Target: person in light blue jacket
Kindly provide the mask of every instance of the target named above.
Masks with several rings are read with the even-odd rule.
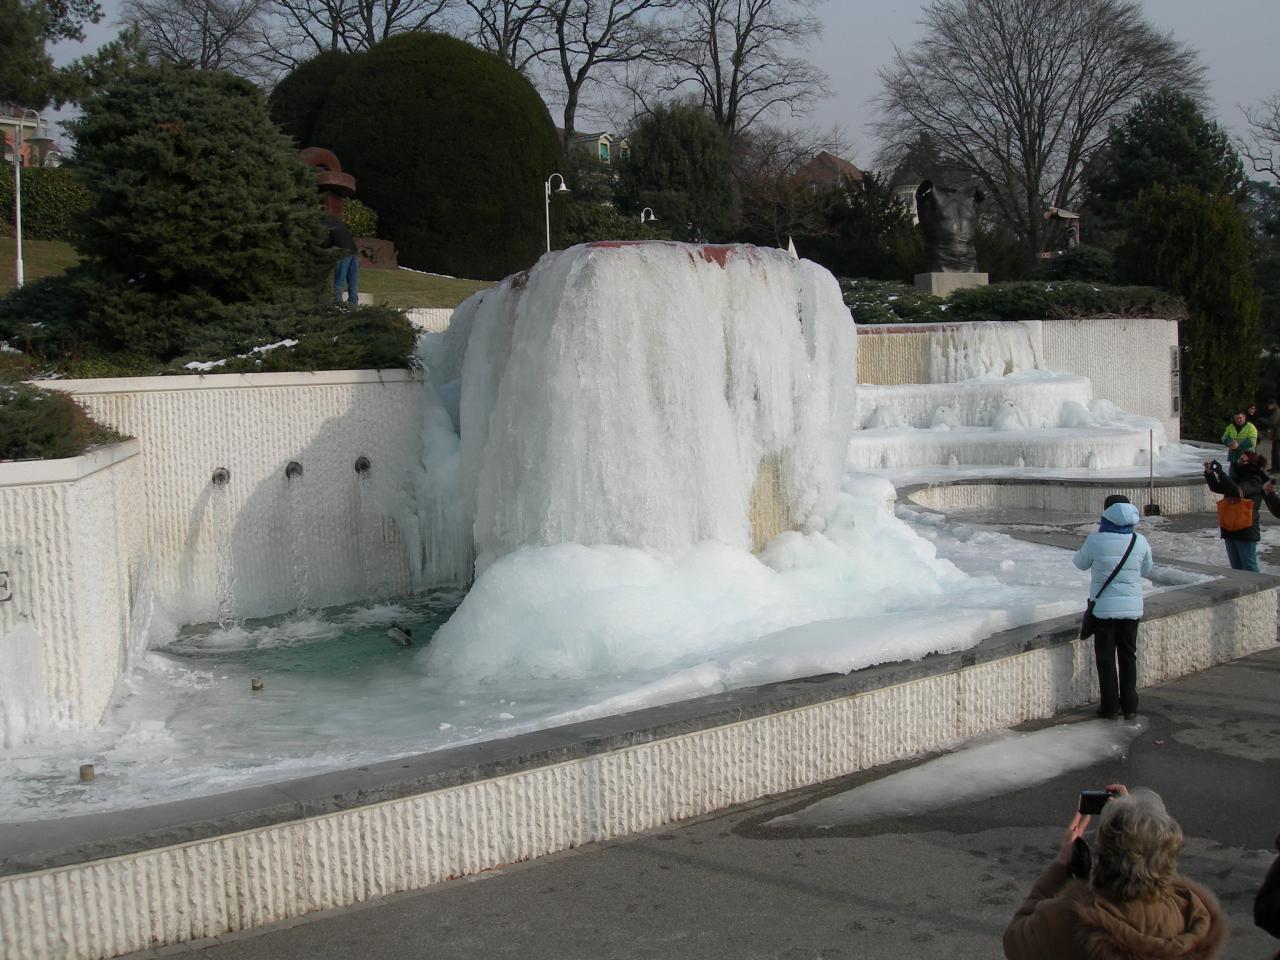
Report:
[[[1096,599],[1093,614],[1097,622],[1093,638],[1101,698],[1099,717],[1114,718],[1122,713],[1127,720],[1136,717],[1138,704],[1136,654],[1138,624],[1143,614],[1142,578],[1152,569],[1152,553],[1146,538],[1134,532],[1139,516],[1137,508],[1122,495],[1112,495],[1106,499],[1098,531],[1090,534],[1072,560],[1077,568],[1091,571],[1090,598]],[[1120,563],[1132,541],[1133,548],[1123,566],[1104,591],[1103,585]]]

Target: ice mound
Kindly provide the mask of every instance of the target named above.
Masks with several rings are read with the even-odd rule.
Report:
[[[774,496],[784,502],[788,527],[820,530],[839,489],[853,407],[856,335],[834,278],[822,268],[781,251],[744,246],[714,247],[648,242],[588,244],[544,256],[532,270],[476,295],[457,309],[448,333],[425,337],[420,353],[436,392],[426,420],[418,505],[420,579],[458,578],[474,554],[477,573],[520,548],[570,543],[674,551],[709,539],[740,549],[750,545],[752,494],[767,463]]]

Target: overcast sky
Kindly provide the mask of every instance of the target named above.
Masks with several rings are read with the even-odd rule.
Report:
[[[1280,3],[1275,0],[1141,0],[1150,22],[1198,49],[1206,66],[1214,118],[1238,135],[1245,131],[1238,105],[1255,103],[1263,96],[1280,90]],[[856,3],[851,0],[826,0],[820,9],[826,32],[809,50],[810,58],[829,75],[833,95],[817,105],[808,122],[823,128],[839,125],[849,146],[847,158],[864,167],[873,166],[875,141],[865,127],[875,116],[869,101],[878,91],[877,71],[890,60],[894,44],[907,47],[924,32],[917,23],[922,6],[909,2]],[[94,27],[85,47],[107,40],[115,32],[105,24]],[[53,50],[60,63],[79,55],[74,44],[60,44]],[[117,17],[118,0],[104,0],[109,22]]]

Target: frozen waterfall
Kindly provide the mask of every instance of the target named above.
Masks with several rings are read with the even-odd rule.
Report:
[[[856,335],[834,279],[822,268],[779,251],[748,246],[706,247],[663,242],[588,244],[544,256],[532,270],[473,297],[457,309],[448,333],[427,337],[420,352],[437,395],[425,427],[424,462],[433,466],[419,484],[424,579],[458,573],[474,550],[477,572],[518,548],[568,543],[674,550],[709,539],[744,548],[750,545],[752,493],[762,481],[782,503],[790,527],[820,529],[839,489],[853,409]]]

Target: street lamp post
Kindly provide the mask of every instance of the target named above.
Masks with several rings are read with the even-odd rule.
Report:
[[[545,181],[544,202],[544,208],[546,228],[546,250],[550,252],[551,244],[549,207],[552,190],[551,184],[558,177],[560,184],[556,189],[557,193],[570,192],[563,176],[558,172],[553,174]]]
[[[16,116],[14,150],[14,218],[16,255],[15,272],[16,287],[21,288],[24,282],[22,239],[21,200],[22,134],[28,115],[34,118],[37,126],[41,123],[39,113],[32,109],[23,109],[20,115]]]
[[[652,208],[646,207],[641,211],[640,218],[641,224],[643,225],[649,222],[656,222],[658,219]]]

